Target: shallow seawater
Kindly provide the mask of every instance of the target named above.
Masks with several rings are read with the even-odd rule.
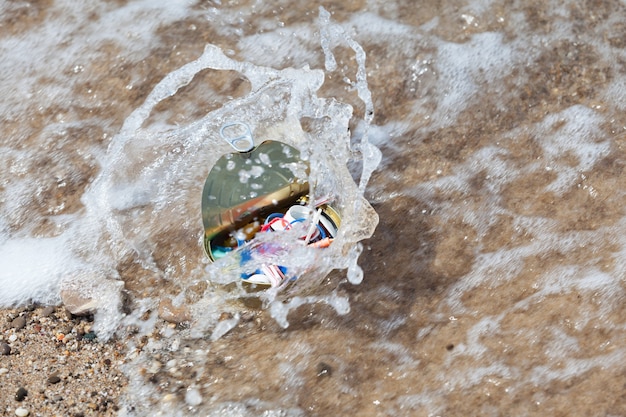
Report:
[[[61,290],[87,286],[107,300],[95,322],[106,336],[115,331],[130,344],[124,370],[131,382],[121,403],[121,415],[323,416],[328,415],[624,415],[626,316],[623,311],[626,243],[625,195],[626,97],[626,5],[618,1],[372,1],[322,2],[334,21],[362,47],[375,115],[366,135],[384,154],[364,193],[381,220],[358,260],[364,279],[355,286],[343,268],[264,309],[256,299],[233,296],[239,289],[210,281],[201,244],[200,190],[217,152],[197,136],[186,142],[185,126],[199,126],[206,114],[216,114],[249,94],[255,84],[238,72],[203,69],[148,114],[133,118],[162,81],[201,56],[210,43],[235,62],[281,70],[295,68],[295,84],[304,83],[306,68],[324,73],[324,83],[314,95],[354,106],[349,124],[353,146],[359,142],[367,126],[368,108],[358,96],[356,53],[346,44],[321,42],[318,7],[294,6],[291,2],[215,1],[182,2],[150,1],[91,2],[87,5],[55,0],[37,2],[6,2],[0,5],[1,99],[0,230],[0,305],[32,302],[59,303]],[[332,47],[338,68],[326,72],[324,46]],[[174,326],[161,320],[168,313],[192,317]],[[349,171],[357,178],[361,168],[356,157]],[[139,123],[140,134],[127,134],[132,123]],[[348,266],[355,253],[337,257]]]

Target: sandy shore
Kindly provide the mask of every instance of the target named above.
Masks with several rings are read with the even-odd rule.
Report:
[[[87,318],[73,317],[62,308],[27,307],[18,309],[0,309],[0,414],[8,416],[17,415],[44,416],[115,416],[119,410],[118,399],[127,382],[118,367],[124,356],[124,345],[120,342],[99,343],[91,331],[91,321]]]

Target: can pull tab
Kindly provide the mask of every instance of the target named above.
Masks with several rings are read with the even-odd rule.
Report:
[[[237,152],[250,152],[254,147],[254,142],[250,128],[246,123],[240,122],[230,122],[232,123],[227,123],[222,126],[219,133],[221,137],[231,145]]]

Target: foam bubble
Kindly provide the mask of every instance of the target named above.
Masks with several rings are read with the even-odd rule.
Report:
[[[31,302],[47,304],[56,304],[60,302],[59,285],[64,275],[71,271],[79,270],[83,265],[68,249],[68,235],[63,235],[58,237],[48,238],[28,238],[10,239],[0,244],[0,287],[0,305],[8,306],[15,305],[23,305]]]
[[[438,123],[438,127],[446,127],[455,121],[457,116],[464,110],[478,91],[487,83],[503,77],[509,73],[521,57],[516,56],[515,52],[510,44],[505,43],[502,34],[489,32],[474,35],[467,43],[462,44],[443,42],[439,45],[436,60],[436,68],[439,75],[439,84],[442,88],[437,110],[433,117]]]
[[[3,38],[1,47],[3,59],[0,63],[0,71],[4,74],[13,73],[14,67],[23,69],[20,77],[13,77],[9,83],[0,83],[0,90],[4,98],[0,104],[0,109],[5,117],[17,118],[26,111],[31,103],[30,97],[35,95],[49,98],[40,102],[55,102],[63,96],[69,101],[78,100],[73,89],[73,84],[66,81],[66,71],[70,71],[75,77],[82,78],[89,74],[89,66],[98,60],[99,51],[91,46],[113,41],[122,47],[129,56],[144,57],[157,26],[179,20],[189,13],[190,2],[177,2],[143,0],[112,8],[106,4],[86,3],[76,4],[66,1],[55,1],[46,12],[55,18],[45,19],[39,24],[32,26],[28,31]],[[50,82],[43,84],[37,81],[44,75],[58,82]],[[115,22],[119,30],[111,30],[111,22]]]
[[[594,110],[582,105],[576,105],[568,108],[559,113],[549,115],[537,126],[535,134],[542,138],[539,142],[543,148],[546,168],[556,172],[558,177],[547,189],[561,194],[569,189],[575,182],[580,173],[591,169],[598,160],[607,155],[610,149],[610,141],[606,139],[602,140],[599,125],[602,121],[600,115]],[[574,166],[566,164],[558,159],[569,154],[574,155],[577,159]]]

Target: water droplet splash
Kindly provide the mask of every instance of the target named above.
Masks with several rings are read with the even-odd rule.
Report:
[[[359,123],[360,142],[351,145],[349,125],[353,118],[352,105],[316,95],[326,78],[323,70],[307,68],[277,70],[231,59],[215,46],[208,44],[199,58],[170,73],[156,85],[143,104],[133,111],[111,143],[100,173],[82,198],[86,210],[85,219],[76,226],[85,238],[72,241],[68,247],[85,261],[85,271],[97,270],[113,281],[124,281],[126,288],[142,299],[132,316],[154,309],[164,294],[147,290],[150,281],[159,280],[184,317],[191,315],[191,334],[200,335],[214,327],[212,339],[219,338],[236,325],[238,321],[217,323],[218,312],[229,300],[249,296],[240,283],[242,272],[250,272],[268,262],[284,265],[296,279],[283,286],[256,293],[281,325],[286,327],[288,311],[302,304],[322,301],[333,305],[340,314],[349,312],[349,303],[329,290],[319,290],[319,285],[332,269],[348,269],[348,280],[355,285],[364,277],[356,261],[362,250],[358,242],[371,236],[379,218],[363,195],[369,178],[381,159],[380,150],[368,142],[368,131],[374,112],[365,72],[365,54],[361,46],[330,20],[329,13],[320,8],[321,41],[327,61],[327,71],[332,70],[333,46],[343,44],[354,50],[358,67],[354,88],[365,108],[364,119]],[[263,234],[255,244],[271,244],[280,249],[267,258],[253,258],[243,271],[236,253],[230,254],[212,264],[204,265],[199,242],[201,238],[200,194],[205,177],[218,158],[233,151],[232,144],[223,139],[223,127],[240,123],[248,127],[255,146],[266,140],[279,141],[298,149],[309,165],[310,201],[327,197],[341,214],[341,227],[332,245],[324,250],[305,246],[298,241],[300,232]],[[198,73],[207,70],[237,72],[250,82],[250,93],[227,102],[199,119],[182,126],[150,119],[158,105],[192,82]],[[102,339],[110,337],[121,321],[136,322],[134,318],[107,309],[97,312],[96,323]],[[358,185],[347,167],[356,157],[362,168]],[[247,180],[252,181],[257,173],[250,170]],[[120,300],[109,300],[111,305],[118,305]]]

